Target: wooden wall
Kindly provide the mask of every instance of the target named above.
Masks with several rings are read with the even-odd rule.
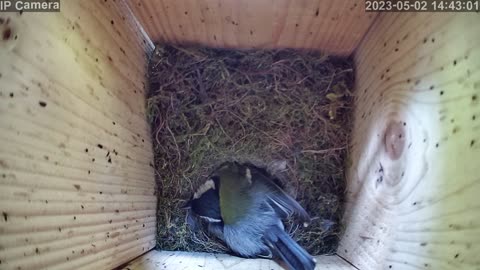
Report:
[[[221,0],[127,0],[133,11],[142,24],[153,41],[180,43],[199,43],[205,45],[219,47],[237,47],[242,48],[259,47],[272,48],[285,47],[317,49],[336,54],[349,54],[355,49],[375,18],[376,14],[364,12],[364,0],[338,0],[334,1],[326,0]]]
[[[360,269],[480,269],[480,177],[478,173],[480,154],[480,15],[473,13],[467,14],[387,13],[380,16],[357,50],[355,56],[357,71],[355,122],[348,172],[347,211],[344,219],[346,230],[338,253]]]
[[[0,13],[0,252],[0,269],[111,269],[155,247],[156,222],[155,213],[156,204],[154,172],[150,164],[152,156],[149,128],[146,122],[144,99],[145,92],[146,56],[152,49],[152,43],[142,31],[124,1],[61,1],[61,13]]]

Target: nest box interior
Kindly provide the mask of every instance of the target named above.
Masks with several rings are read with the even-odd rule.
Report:
[[[477,173],[480,154],[480,18],[477,13],[366,13],[364,1],[318,1],[125,0],[85,1],[61,1],[61,11],[52,13],[0,12],[0,232],[0,269],[211,269],[281,269],[274,262],[260,259],[250,260],[226,255],[155,250],[157,229],[157,200],[151,131],[147,119],[147,62],[152,53],[154,42],[238,49],[253,48],[277,48],[312,49],[339,56],[352,56],[355,66],[352,131],[349,141],[345,199],[344,228],[335,256],[317,256],[318,269],[479,269],[480,180]]]

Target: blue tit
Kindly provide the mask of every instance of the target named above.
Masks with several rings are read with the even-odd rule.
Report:
[[[311,219],[299,203],[284,192],[268,175],[265,171],[251,165],[243,165],[229,161],[222,166],[212,174],[211,178],[198,188],[191,199],[187,204],[189,211],[206,222],[208,231],[223,241],[235,253],[243,257],[280,258],[290,269],[299,270],[311,270],[315,268],[316,260],[309,254],[284,231],[282,219],[296,216],[306,227]]]

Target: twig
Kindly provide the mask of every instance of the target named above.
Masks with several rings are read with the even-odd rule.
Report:
[[[337,148],[333,148],[321,150],[302,150],[301,153],[307,153],[318,154],[322,154],[327,153],[331,151],[343,150],[346,148],[344,147],[339,147]]]
[[[289,149],[289,147],[279,140],[271,136],[267,133],[241,118],[241,117],[230,111],[227,112],[231,114],[234,116],[244,123],[250,126],[258,131],[262,133],[266,136],[277,142],[283,146],[287,149]]]
[[[175,136],[171,130],[168,125],[166,127],[169,132],[171,135],[175,144],[177,150],[178,156],[177,161],[178,159],[178,163],[180,166],[181,162],[181,155],[179,147],[176,140]]]

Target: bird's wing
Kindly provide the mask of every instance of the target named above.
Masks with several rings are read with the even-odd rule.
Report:
[[[310,221],[310,217],[303,207],[294,199],[285,192],[277,185],[276,185],[272,179],[260,170],[250,168],[252,171],[252,178],[265,186],[269,190],[266,193],[267,201],[279,215],[283,218],[288,218],[295,215],[307,226]]]

